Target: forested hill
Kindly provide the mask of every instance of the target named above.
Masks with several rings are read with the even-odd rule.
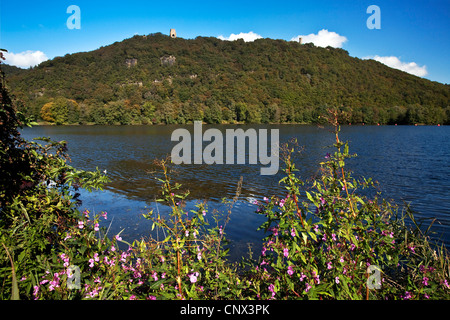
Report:
[[[168,123],[185,123],[195,120],[202,120],[209,123],[233,123],[237,122],[262,123],[310,123],[318,121],[318,115],[328,106],[338,106],[348,111],[350,123],[403,123],[450,124],[450,86],[420,78],[398,70],[393,69],[373,60],[363,60],[349,56],[345,50],[271,39],[259,39],[253,42],[235,41],[225,41],[212,37],[198,37],[194,39],[174,38],[158,33],[145,36],[137,36],[88,52],[84,52],[58,57],[42,63],[37,67],[20,71],[7,67],[7,83],[15,96],[19,109],[44,121],[59,123],[133,124]]]

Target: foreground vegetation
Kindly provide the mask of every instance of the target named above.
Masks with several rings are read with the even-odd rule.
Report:
[[[312,44],[300,44],[294,41],[259,39],[253,42],[235,41],[225,41],[212,37],[198,37],[194,39],[171,38],[158,33],[144,36],[137,36],[88,52],[83,52],[54,58],[28,70],[8,67],[6,71],[11,92],[15,95],[19,111],[38,120],[59,124],[85,123],[106,124],[182,124],[199,120],[209,123],[312,123],[320,121],[319,117],[329,106],[338,106],[350,116],[345,121],[352,123],[379,124],[450,124],[450,86],[418,77],[389,67],[373,60],[363,60],[350,56],[344,49],[316,47]]]
[[[297,176],[294,162],[295,144],[285,146],[282,150],[285,176],[281,181],[286,189],[286,197],[280,198],[267,196],[258,206],[257,212],[267,217],[262,227],[266,232],[262,250],[237,264],[227,263],[226,236],[225,230],[230,214],[218,215],[209,211],[206,203],[199,203],[194,211],[185,212],[184,200],[190,195],[182,191],[181,186],[171,180],[171,164],[169,159],[159,161],[161,189],[160,201],[172,209],[167,217],[149,211],[145,216],[165,239],[153,238],[129,243],[118,234],[109,234],[107,229],[99,227],[101,221],[109,220],[106,212],[94,215],[88,211],[79,212],[78,188],[97,189],[109,180],[100,172],[80,171],[68,165],[65,143],[44,139],[45,145],[23,140],[18,131],[21,126],[29,124],[28,120],[15,110],[1,81],[0,210],[0,299],[287,299],[446,299],[450,297],[448,253],[445,248],[434,245],[418,226],[407,222],[417,223],[407,209],[405,216],[389,203],[378,197],[369,198],[361,195],[361,189],[372,187],[371,179],[355,180],[345,169],[345,160],[350,157],[348,144],[340,141],[337,111],[330,113],[335,129],[336,141],[333,154],[327,154],[321,164],[321,174],[307,185]],[[228,201],[229,214],[239,197],[240,180],[235,198]]]

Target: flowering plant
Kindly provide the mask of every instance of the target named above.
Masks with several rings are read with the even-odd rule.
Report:
[[[405,216],[399,218],[397,209],[387,202],[379,199],[379,194],[372,198],[359,195],[359,190],[374,186],[370,179],[355,180],[348,171],[344,170],[346,159],[350,158],[348,143],[340,141],[336,110],[330,120],[334,124],[336,141],[334,154],[327,154],[321,165],[320,176],[313,180],[303,192],[299,189],[306,184],[296,174],[295,164],[292,158],[294,149],[286,145],[284,149],[285,176],[280,182],[284,183],[287,195],[282,199],[273,197],[261,203],[258,212],[267,216],[267,221],[260,227],[269,233],[264,242],[261,255],[251,276],[259,281],[254,289],[259,297],[265,299],[307,298],[312,299],[369,299],[428,298],[433,294],[437,296],[448,296],[448,255],[442,247],[438,256],[424,235],[416,236],[418,231],[411,232],[405,222]],[[431,271],[422,267],[433,265]],[[423,249],[420,255],[416,252],[416,248]],[[375,267],[376,273],[372,275],[371,267]],[[409,215],[414,223],[414,217]]]

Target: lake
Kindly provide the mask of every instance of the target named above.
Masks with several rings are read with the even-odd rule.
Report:
[[[186,128],[192,133],[193,125],[152,126],[40,126],[22,129],[22,135],[27,139],[45,136],[57,140],[67,140],[72,166],[87,170],[105,170],[112,181],[106,187],[104,191],[82,192],[80,209],[97,213],[107,211],[112,234],[124,229],[121,236],[130,242],[134,239],[149,235],[151,222],[142,218],[142,214],[152,210],[165,214],[169,209],[156,201],[160,184],[154,177],[161,172],[153,161],[166,157],[177,143],[171,141],[171,133],[178,128]],[[340,135],[342,141],[350,141],[350,153],[357,153],[357,157],[348,161],[347,166],[357,176],[370,177],[379,182],[379,189],[385,198],[390,199],[399,204],[409,203],[417,218],[435,218],[433,238],[444,241],[450,247],[450,192],[448,186],[450,179],[450,126],[343,126]],[[278,175],[266,176],[260,175],[261,164],[256,165],[242,164],[193,164],[176,166],[172,179],[190,191],[186,209],[193,209],[196,203],[206,200],[210,209],[226,213],[226,207],[220,202],[223,197],[230,199],[234,197],[239,179],[244,178],[241,193],[231,212],[230,221],[224,230],[230,240],[230,258],[236,259],[248,251],[248,245],[252,243],[253,251],[258,254],[263,233],[255,230],[264,222],[264,217],[255,213],[256,207],[252,202],[273,195],[285,195],[284,188],[277,183],[283,176],[281,163]],[[302,178],[307,179],[317,173],[319,166],[327,152],[335,152],[329,147],[335,140],[329,128],[305,125],[203,125],[203,132],[209,128],[216,128],[223,132],[228,128],[279,129],[280,144],[294,137],[305,150],[297,155],[296,165]],[[203,147],[210,143],[204,142]]]

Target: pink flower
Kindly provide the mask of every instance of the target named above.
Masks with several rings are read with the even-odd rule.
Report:
[[[272,298],[271,296],[272,300],[274,298],[276,294],[274,285],[272,284],[270,284],[268,290],[269,288],[269,290],[272,294]]]
[[[272,231],[274,236],[278,236],[278,228],[276,227],[272,227],[270,230]]]
[[[293,266],[289,266],[287,272],[289,276],[292,276],[294,272],[293,268],[291,267]]]
[[[293,227],[291,230],[291,236],[294,237],[295,237],[295,230]]]
[[[411,294],[407,291],[406,291],[404,296],[402,296],[403,300],[408,300],[412,298]]]
[[[289,256],[289,252],[288,248],[285,248],[284,247],[283,252],[284,257],[288,257]]]
[[[33,286],[34,290],[33,291],[33,295],[35,298],[36,299],[37,299],[37,295],[39,291],[39,286]]]
[[[99,224],[97,223],[95,223],[94,228],[95,231],[99,231]]]
[[[200,260],[202,259],[202,253],[199,247],[197,245],[197,259]]]
[[[65,267],[68,267],[69,265],[69,259],[63,252],[60,256],[61,260],[62,258],[64,262],[63,266]]]
[[[449,284],[448,283],[446,278],[443,283],[443,284],[446,288],[450,288]]]
[[[120,241],[123,239],[118,235],[116,235],[115,238],[116,240]]]
[[[189,275],[190,281],[192,283],[193,283],[197,282],[197,277],[198,279],[199,274],[200,273],[196,272]]]
[[[107,212],[102,212],[101,215],[106,221],[107,218]]]
[[[314,280],[316,284],[320,284],[320,276],[315,273],[317,272],[313,271],[312,274]]]
[[[339,276],[335,277],[335,280],[336,284],[339,284],[340,280],[339,282],[339,277],[337,277]]]
[[[261,251],[261,255],[264,256],[265,256],[267,249],[268,248],[263,247]]]
[[[84,227],[84,222],[82,221],[78,221],[78,227],[79,229],[83,229]]]
[[[306,284],[305,292],[307,293],[312,287],[307,283]]]
[[[303,281],[306,277],[306,275],[302,273],[301,274],[300,279],[298,280]]]

